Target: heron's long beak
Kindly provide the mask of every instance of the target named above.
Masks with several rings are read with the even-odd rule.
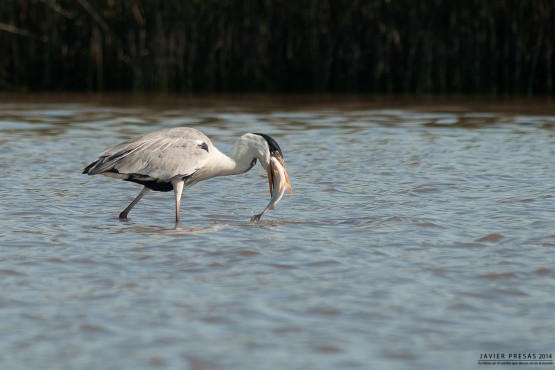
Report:
[[[267,167],[267,172],[269,184],[270,197],[273,193],[273,177],[274,179],[273,170],[273,165],[271,160],[269,164]]]
[[[270,195],[273,196],[274,188],[274,179],[275,175],[279,173],[275,168],[271,160],[267,168],[267,171],[269,183]],[[286,170],[285,163],[282,157],[276,150],[271,156],[277,159],[283,168],[283,170],[285,177],[285,182],[288,188],[289,188],[290,194],[293,194],[292,188],[290,182],[288,174]]]

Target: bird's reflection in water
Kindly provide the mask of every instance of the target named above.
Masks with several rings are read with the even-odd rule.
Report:
[[[188,227],[177,223],[172,227],[147,226],[139,225],[132,225],[124,230],[128,231],[126,232],[132,231],[130,232],[153,234],[195,234],[212,232],[216,232],[221,229],[221,225],[216,225],[197,227]]]

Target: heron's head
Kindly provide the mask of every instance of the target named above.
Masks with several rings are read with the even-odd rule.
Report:
[[[248,147],[247,151],[251,151],[254,158],[259,160],[261,164],[267,173],[270,186],[270,193],[272,194],[273,189],[274,175],[270,165],[270,159],[273,157],[277,159],[282,166],[284,171],[286,183],[290,186],[289,178],[285,166],[283,153],[279,145],[275,139],[268,135],[260,133],[249,133],[251,134],[246,134],[241,138],[248,142]]]

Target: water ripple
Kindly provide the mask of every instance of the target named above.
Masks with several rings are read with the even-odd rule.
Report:
[[[202,99],[120,99],[95,98],[62,102],[6,101],[0,104],[0,151],[5,159],[0,165],[3,185],[0,189],[0,276],[3,282],[0,313],[2,368],[97,368],[99,361],[111,368],[156,369],[274,367],[285,363],[287,368],[441,368],[456,363],[462,368],[474,367],[481,352],[551,351],[555,330],[552,317],[555,272],[550,253],[555,248],[553,187],[555,130],[555,110],[535,104],[485,104],[454,102],[442,105],[394,104],[338,100],[280,100]],[[106,147],[156,128],[190,125],[204,130],[224,153],[232,150],[235,138],[246,132],[267,132],[277,139],[283,148],[295,195],[284,197],[277,208],[259,223],[248,220],[268,203],[267,182],[259,165],[246,175],[208,181],[184,192],[181,225],[173,224],[173,197],[171,193],[148,195],[124,223],[116,217],[140,189],[133,184],[80,175],[80,170]]]

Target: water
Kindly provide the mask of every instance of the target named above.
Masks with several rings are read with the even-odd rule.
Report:
[[[0,103],[0,244],[0,355],[2,369],[403,369],[484,368],[477,363],[481,353],[555,353],[555,305],[554,230],[555,110],[544,104],[484,104],[450,101],[439,105],[340,99],[203,98],[195,99],[125,97],[58,97],[40,100],[13,98]],[[144,198],[123,223],[116,216],[140,191],[139,185],[102,177],[81,175],[81,169],[108,147],[132,137],[161,127],[194,126],[206,132],[223,152],[231,153],[235,139],[245,132],[265,132],[276,138],[282,147],[294,191],[259,223],[248,222],[269,203],[267,181],[259,164],[246,175],[209,180],[185,191],[182,206],[182,224],[175,228],[172,193],[153,193]]]

